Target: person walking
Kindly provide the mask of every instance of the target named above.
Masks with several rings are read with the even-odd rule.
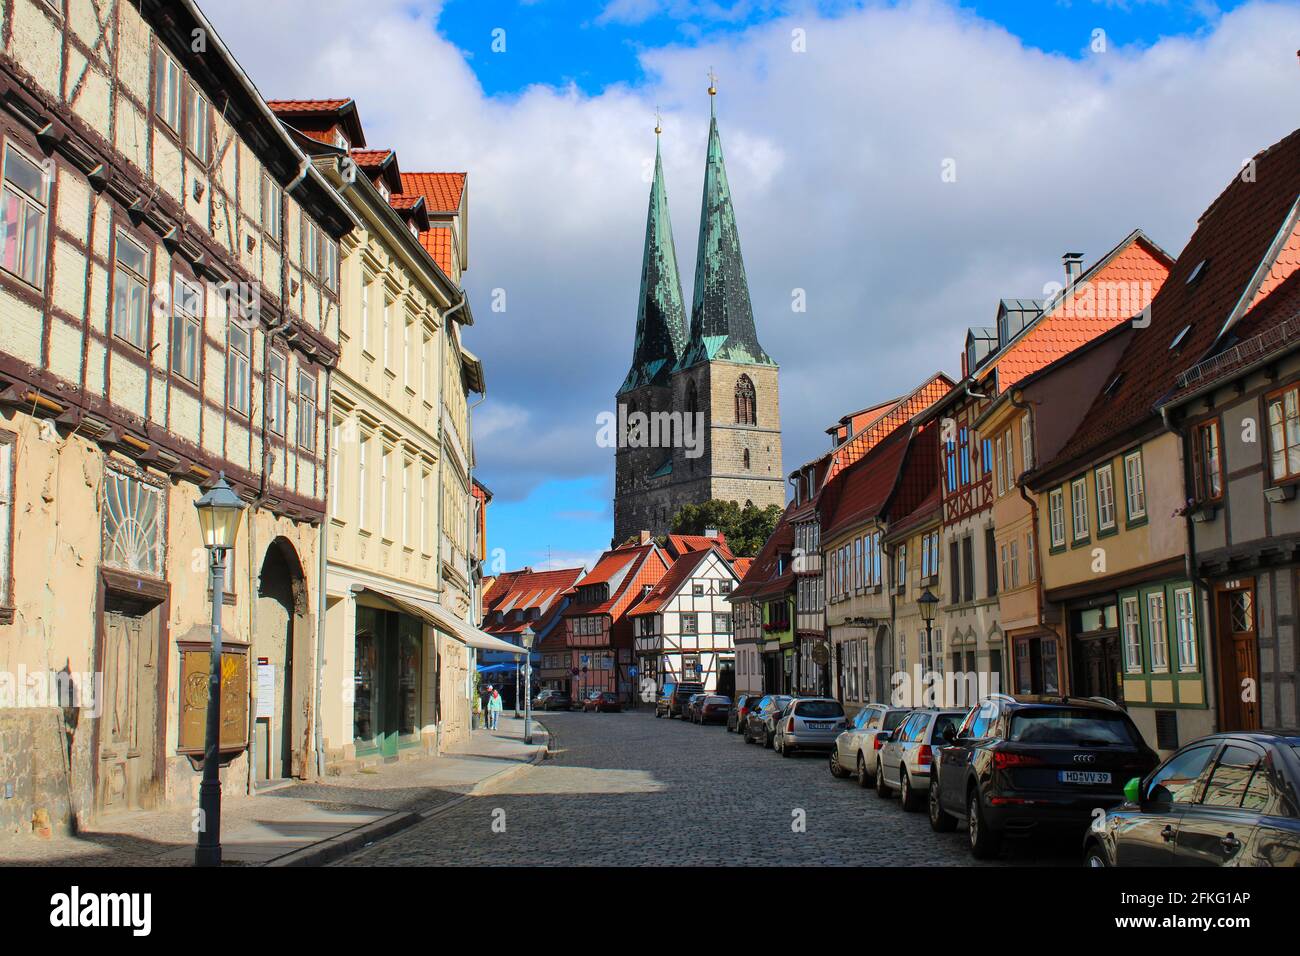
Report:
[[[489,729],[496,730],[498,726],[499,717],[503,707],[503,700],[500,693],[493,687],[488,702],[489,724]]]

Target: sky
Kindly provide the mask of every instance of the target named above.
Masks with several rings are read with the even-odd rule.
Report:
[[[473,413],[479,477],[494,493],[488,519],[490,566],[499,570],[590,565],[612,534],[613,449],[599,446],[597,416],[612,409],[632,353],[656,109],[662,114],[664,166],[684,295],[690,302],[708,122],[708,71],[718,75],[717,112],[760,342],[779,364],[785,471],[828,448],[825,428],[842,415],[906,392],[935,370],[957,373],[966,328],[991,324],[1000,297],[1037,297],[1063,274],[1061,254],[1079,250],[1090,264],[1137,227],[1176,256],[1202,213],[1247,159],[1300,125],[1300,4],[1198,0],[1025,0],[1021,2],[702,0],[199,0],[264,97],[356,98],[370,147],[395,147],[403,170],[468,170],[471,229],[466,286],[476,313],[464,341],[485,363],[487,398]]]

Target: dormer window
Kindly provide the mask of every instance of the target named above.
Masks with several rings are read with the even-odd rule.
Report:
[[[344,150],[350,150],[350,142],[339,126],[334,129],[333,144],[337,147]]]
[[[408,225],[410,231],[415,238],[419,239],[419,230],[417,224],[412,220]]]
[[[385,182],[382,179],[377,182],[377,188],[382,198],[386,201],[390,200],[391,194]]]

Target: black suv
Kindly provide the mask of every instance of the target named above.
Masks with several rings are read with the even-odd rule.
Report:
[[[704,693],[704,685],[699,682],[684,682],[676,684],[665,684],[656,704],[655,716],[671,718],[675,716],[681,717],[686,703],[692,695]]]
[[[1146,744],[1127,712],[1106,699],[995,695],[984,699],[955,733],[950,727],[936,759],[929,794],[929,821],[935,831],[951,831],[960,817],[967,818],[971,853],[980,860],[996,856],[1004,835],[1028,835],[1048,830],[1076,832],[1082,838],[1097,808],[1105,809],[1124,801],[1124,785],[1135,776],[1144,777],[1158,762],[1158,755]]]

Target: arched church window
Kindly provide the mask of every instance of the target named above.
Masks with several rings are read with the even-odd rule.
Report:
[[[745,470],[750,470],[751,466],[751,458],[749,449],[743,449],[743,466]]]
[[[747,375],[742,375],[735,386],[735,421],[739,424],[752,425],[756,424],[756,396],[754,384]]]

